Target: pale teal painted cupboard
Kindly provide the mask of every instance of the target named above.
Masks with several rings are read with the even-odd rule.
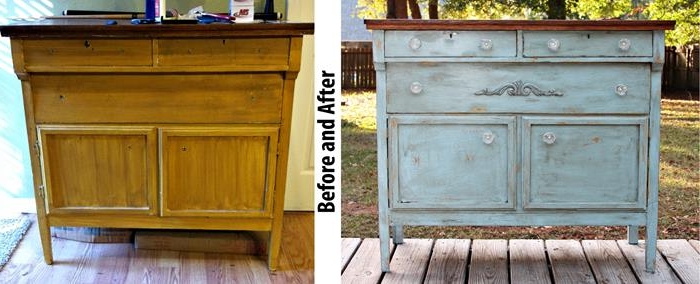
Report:
[[[402,243],[404,225],[627,225],[629,242],[637,243],[639,226],[646,226],[646,269],[653,272],[656,243],[661,72],[664,58],[664,31],[675,26],[671,21],[461,21],[431,20],[365,20],[368,29],[373,30],[374,61],[377,77],[377,118],[380,244],[382,271],[389,271],[389,227],[393,226],[395,243]]]

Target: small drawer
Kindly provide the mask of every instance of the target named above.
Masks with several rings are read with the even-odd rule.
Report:
[[[519,64],[515,63],[387,63],[387,112],[392,113],[604,113],[641,114],[649,112],[650,88],[650,67],[646,64],[598,63],[594,64],[558,63]]]
[[[386,43],[385,52],[385,57],[505,57],[516,57],[516,31],[388,31],[384,34]]]
[[[26,66],[148,66],[152,65],[152,44],[151,40],[110,39],[83,39],[65,40],[41,39],[35,40],[23,40],[23,48]]]
[[[653,55],[652,48],[652,32],[648,31],[562,31],[558,32],[544,31],[523,31],[524,43],[523,57],[650,57]]]
[[[288,65],[289,58],[290,40],[287,38],[237,38],[235,39],[164,39],[158,40],[158,64],[164,66],[225,66],[248,65]]]
[[[120,75],[95,75],[73,74],[60,76],[36,74],[31,77],[32,91],[34,103],[34,112],[37,123],[279,123],[281,119],[283,78],[281,74],[273,73],[257,73],[255,74],[167,74],[146,76],[126,74]]]

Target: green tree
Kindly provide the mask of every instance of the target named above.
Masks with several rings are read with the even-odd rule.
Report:
[[[644,13],[649,19],[660,20],[676,20],[676,25],[675,29],[666,33],[666,45],[671,45],[680,46],[700,43],[700,2],[693,0],[658,0],[653,2],[645,9]]]

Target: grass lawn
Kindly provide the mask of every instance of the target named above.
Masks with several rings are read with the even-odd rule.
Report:
[[[662,100],[661,153],[661,169],[659,203],[659,238],[668,239],[698,239],[700,223],[700,102],[685,100]],[[375,95],[372,91],[362,93],[343,93],[344,102],[342,120],[342,237],[378,238],[377,200]],[[432,227],[414,226],[405,228],[406,238],[507,238],[574,239],[626,239],[626,227],[455,227]]]

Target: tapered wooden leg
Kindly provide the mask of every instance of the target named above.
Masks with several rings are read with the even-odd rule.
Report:
[[[645,257],[646,271],[650,273],[654,273],[655,271],[656,247],[657,237],[656,227],[652,228],[646,227],[646,240]]]
[[[399,224],[395,224],[393,227],[394,236],[393,237],[393,243],[396,244],[402,244],[403,242],[404,237],[403,230],[403,225]]]
[[[40,235],[43,252],[45,263],[51,265],[53,262],[52,246],[52,242],[50,228],[47,221],[45,216],[37,215],[37,223]]]
[[[279,257],[282,235],[282,218],[275,218],[279,220],[273,221],[273,225],[272,230],[269,235],[268,250],[268,264],[270,271],[274,271],[278,269],[279,262],[278,255]]]
[[[381,270],[384,272],[389,272],[390,270],[389,266],[390,256],[389,230],[389,224],[380,224],[379,228],[380,248],[380,254]]]
[[[628,243],[634,245],[638,244],[639,236],[639,227],[637,226],[631,226],[631,225],[627,227],[628,232],[627,237],[628,235]]]

